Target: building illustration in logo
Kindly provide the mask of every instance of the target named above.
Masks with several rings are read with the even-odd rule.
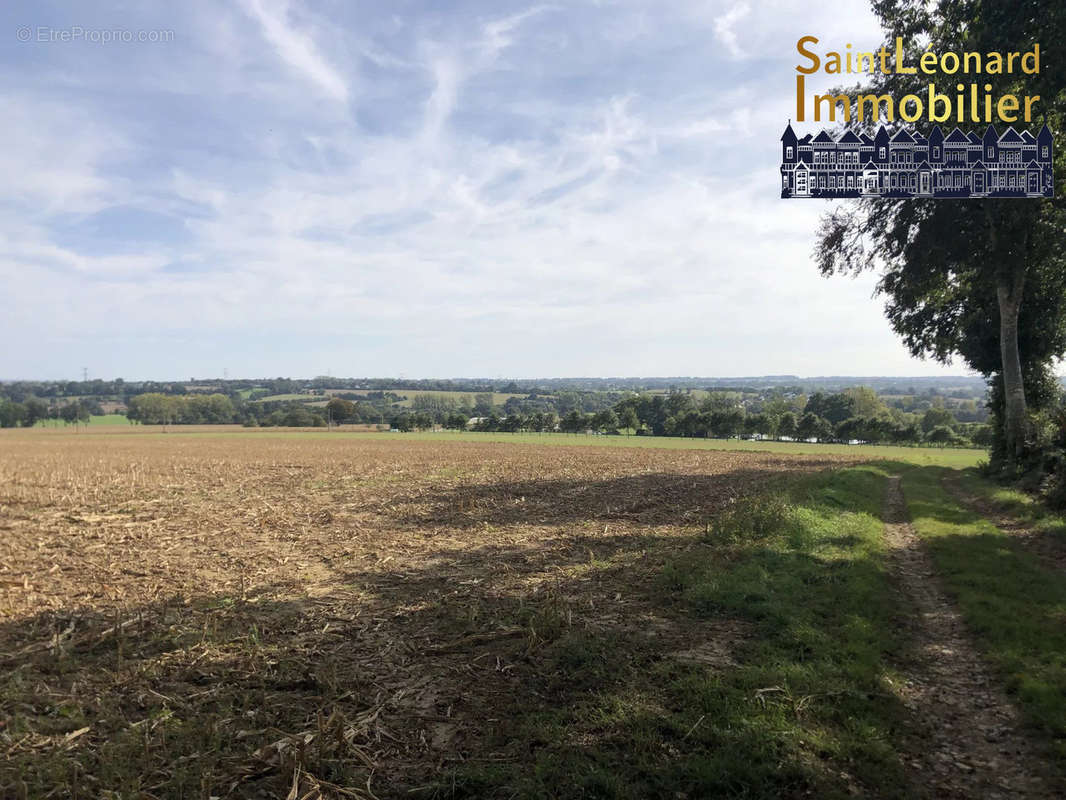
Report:
[[[889,198],[968,198],[981,197],[1030,198],[1054,196],[1052,171],[1053,137],[1046,123],[1035,137],[1026,130],[1019,134],[1010,126],[1001,136],[991,124],[982,136],[955,128],[946,137],[937,125],[926,136],[902,126],[891,134],[882,124],[873,136],[848,130],[835,139],[823,129],[817,136],[797,137],[789,122],[782,136],[781,198],[849,198],[869,196]]]

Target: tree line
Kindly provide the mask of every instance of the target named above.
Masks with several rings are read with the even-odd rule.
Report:
[[[87,423],[92,416],[103,413],[98,401],[75,400],[65,403],[49,404],[36,397],[30,397],[21,402],[6,398],[0,398],[0,428],[32,427],[39,422],[48,420],[61,421],[68,424]]]
[[[399,405],[406,398],[391,392],[352,393],[334,397],[315,407],[299,401],[256,401],[220,393],[183,395],[152,392],[131,396],[126,413],[130,422],[150,425],[241,424],[248,426],[325,427],[331,424],[379,424],[402,432],[438,428],[492,432],[534,432],[591,433],[710,438],[756,437],[771,439],[878,442],[908,444],[985,445],[991,440],[989,426],[962,422],[938,401],[919,412],[906,412],[898,404],[890,406],[866,386],[833,393],[816,392],[812,396],[776,394],[743,403],[736,392],[646,394],[599,392],[563,392],[553,395],[513,396],[498,404],[489,392],[467,395],[415,394],[406,406]],[[91,413],[100,413],[98,404],[82,400],[50,405],[35,397],[18,403],[9,399],[0,402],[0,427],[31,426],[41,419],[60,419],[69,423],[87,420]]]
[[[550,410],[528,413],[492,409],[487,415],[473,418],[461,410],[446,413],[444,409],[403,411],[390,418],[391,427],[401,431],[424,430],[439,426],[448,429],[493,432],[543,432],[619,434],[708,438],[731,438],[743,436],[780,439],[909,444],[924,443],[961,446],[987,446],[992,432],[987,424],[959,423],[947,408],[935,405],[916,415],[886,406],[870,389],[862,388],[836,393],[816,393],[801,403],[778,396],[751,413],[728,394],[710,394],[700,401],[685,393],[626,396],[610,407],[589,413],[574,408],[562,415]],[[343,401],[331,400],[338,414],[344,411]]]

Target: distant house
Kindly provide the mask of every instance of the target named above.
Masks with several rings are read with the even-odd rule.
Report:
[[[1020,134],[1010,126],[1001,136],[991,124],[982,136],[964,133],[957,127],[945,137],[938,125],[926,136],[902,127],[891,134],[882,124],[873,136],[847,129],[837,140],[825,131],[798,138],[789,123],[782,136],[781,197],[843,198],[869,196],[892,198],[1054,197],[1052,166],[1053,135],[1045,124],[1035,137],[1027,130]]]

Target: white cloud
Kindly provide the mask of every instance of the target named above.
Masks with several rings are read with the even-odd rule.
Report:
[[[790,14],[758,5],[746,17],[733,6],[694,26],[692,14],[706,5],[679,1],[653,16],[639,3],[538,7],[490,21],[457,12],[394,19],[366,7],[333,6],[330,18],[310,18],[303,6],[244,0],[257,28],[206,5],[192,6],[184,26],[203,35],[194,44],[118,55],[48,50],[49,71],[27,63],[19,94],[0,87],[0,174],[8,188],[0,202],[0,274],[10,288],[0,299],[0,336],[36,344],[0,353],[0,375],[61,374],[89,362],[97,374],[139,375],[312,373],[441,375],[732,374],[779,372],[929,372],[906,356],[870,296],[873,280],[823,281],[809,261],[820,206],[776,199],[776,142],[791,105]],[[723,61],[703,44],[713,32],[781,59],[729,84],[714,78]],[[807,24],[839,26],[840,9],[827,9]],[[366,76],[341,68],[349,54],[365,58]]]
[[[723,14],[715,19],[714,24],[715,35],[733,56],[738,58],[744,56],[744,49],[740,46],[738,34],[735,29],[738,23],[750,14],[750,8],[747,2],[742,0],[731,7]]]
[[[0,116],[5,122],[0,128],[0,176],[5,176],[5,192],[7,203],[17,203],[31,219],[43,214],[93,212],[114,201],[116,194],[111,188],[116,182],[105,177],[106,163],[122,158],[131,147],[125,136],[103,123],[90,111],[25,92],[0,95]]]
[[[511,34],[525,21],[546,11],[553,10],[554,6],[540,5],[510,16],[484,23],[482,27],[482,45],[491,60],[513,43],[514,39]]]
[[[316,85],[325,94],[342,103],[348,100],[348,87],[342,75],[328,63],[319,51],[310,33],[296,28],[287,2],[282,0],[275,5],[268,5],[268,0],[242,0],[243,7],[260,25],[264,38],[274,47],[279,57],[297,72]]]

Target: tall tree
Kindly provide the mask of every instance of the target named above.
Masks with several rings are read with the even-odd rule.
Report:
[[[778,421],[777,434],[780,437],[794,438],[797,432],[797,421],[794,413],[789,411],[782,414]]]
[[[837,210],[823,217],[816,256],[824,276],[881,267],[878,291],[887,298],[886,315],[913,355],[947,361],[958,355],[973,369],[999,382],[1004,457],[1015,464],[1023,458],[1027,442],[1029,404],[1046,380],[1049,361],[1066,351],[1066,277],[1062,249],[1065,214],[1061,200],[1009,202],[989,198],[960,201],[862,199],[849,210]],[[928,43],[935,52],[1011,52],[1062,40],[1066,33],[1066,4],[1039,0],[874,0],[873,5],[890,42],[900,35],[908,46],[910,63],[916,63]],[[1059,130],[1066,111],[1066,68],[1045,58],[1040,74],[979,75],[980,82],[992,84],[991,94],[1040,95],[1041,123]],[[921,95],[931,76],[875,72],[866,91],[900,98],[909,93]],[[1062,186],[1064,160],[1061,149],[1055,153],[1056,180]],[[941,86],[957,82],[957,76],[932,75]],[[868,128],[880,120],[867,120]]]
[[[25,418],[22,423],[27,427],[33,427],[38,421],[47,418],[48,406],[44,402],[35,397],[30,397],[23,402],[25,413]]]
[[[8,428],[17,426],[23,423],[25,418],[25,409],[23,404],[11,401],[4,398],[0,398],[0,427]]]
[[[606,433],[616,430],[619,426],[619,419],[613,410],[609,409],[605,409],[595,413],[592,418],[591,425],[595,430]]]
[[[635,408],[632,404],[627,404],[621,406],[618,414],[620,426],[627,430],[627,435],[632,431],[638,430],[641,424]]]

